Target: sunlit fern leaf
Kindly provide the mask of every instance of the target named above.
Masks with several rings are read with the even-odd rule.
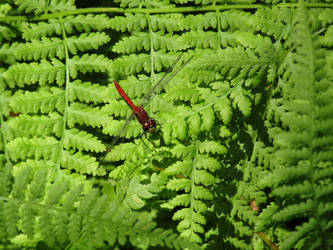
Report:
[[[200,95],[200,89],[194,86],[194,85],[195,84],[191,85],[188,84],[184,81],[179,84],[173,84],[169,87],[166,95],[167,99],[170,99],[174,101],[177,100],[186,101],[190,101],[192,105],[193,104],[197,103],[199,101]]]
[[[62,40],[58,38],[54,37],[55,38],[49,38],[43,37],[41,41],[37,40],[33,40],[29,43],[20,44],[18,48],[16,49],[15,53],[16,57],[20,60],[36,60],[49,58],[53,58],[56,56],[62,60],[65,56],[64,44]]]
[[[178,143],[180,144],[175,145],[171,150],[172,154],[178,158],[180,158],[187,159],[188,157],[193,158],[194,156],[194,145],[185,146],[185,145]],[[166,173],[168,172],[167,170]]]
[[[193,136],[197,136],[200,132],[201,116],[200,118],[199,114],[195,113],[189,117],[187,121],[188,123],[189,129],[189,133],[191,134],[192,138]]]
[[[107,104],[102,107],[101,110],[102,111],[106,114],[115,116],[116,117],[120,117],[125,119],[129,117],[132,113],[132,111],[124,101],[112,100],[114,101],[111,101]]]
[[[69,95],[68,97],[70,102],[75,102],[73,101],[79,100],[80,102],[91,103],[89,102],[97,103],[110,102],[114,99],[115,93],[116,95],[115,90],[111,90],[113,86],[108,87],[104,86],[101,86],[98,84],[87,82],[83,82],[80,80],[75,80],[69,84]]]
[[[171,178],[167,183],[166,188],[175,191],[181,191],[186,193],[176,195],[166,203],[162,205],[162,207],[172,209],[178,206],[184,207],[183,208],[174,213],[173,220],[180,220],[177,228],[181,235],[188,237],[195,242],[202,242],[202,238],[198,235],[205,232],[202,225],[206,224],[206,218],[201,214],[207,210],[207,206],[204,201],[213,199],[213,195],[209,188],[216,180],[212,173],[220,167],[215,165],[213,161],[209,162],[207,156],[201,155],[198,146],[187,147],[182,149],[178,144],[176,151],[174,151],[177,157],[187,158],[188,160],[179,161],[169,166],[164,170],[163,174],[171,177],[173,176],[177,178]],[[179,150],[183,152],[179,155]]]
[[[153,197],[153,194],[148,191],[148,186],[139,183],[139,177],[137,176],[132,179],[131,180],[128,187],[126,196],[124,200],[128,206],[135,210],[143,207],[145,203],[143,199],[147,199]]]
[[[202,153],[216,153],[222,155],[226,154],[227,152],[227,148],[219,143],[215,141],[212,141],[206,140],[202,142],[201,142],[199,146],[199,152]]]
[[[147,91],[152,85],[152,79],[149,77],[145,75],[138,75],[137,77],[133,76],[129,76],[128,78],[121,81],[120,82],[120,83],[122,87],[130,98],[133,99],[140,97],[141,97],[148,92]],[[156,79],[160,79],[161,75],[162,74],[157,74],[155,75]],[[116,97],[121,98],[119,94],[120,93],[116,93]],[[112,86],[112,89],[115,90],[115,86]]]
[[[125,75],[129,75],[140,72],[143,70],[148,73],[150,73],[151,69],[151,56],[146,54],[131,54],[130,56],[126,56],[116,59],[113,64],[114,70],[120,74]],[[176,55],[170,54],[165,54],[158,52],[156,52],[153,58],[154,64],[155,69],[159,71],[160,71],[162,67],[166,67],[166,68],[170,67],[173,62],[175,61],[176,57]]]
[[[124,32],[126,30],[130,32],[134,31],[138,31],[142,30],[147,27],[147,20],[144,14],[138,14],[134,15],[129,13],[125,13],[125,16],[117,16],[111,19],[110,23],[110,27],[115,30]]]
[[[162,112],[159,116],[161,121],[163,121],[163,125],[162,129],[163,137],[166,143],[170,142],[171,138],[178,138],[182,140],[186,139],[187,129],[187,124],[185,118],[189,116],[190,112],[189,108],[188,108],[184,106],[176,106],[173,110],[169,111]],[[174,125],[176,121],[179,126],[175,127]]]
[[[239,86],[233,88],[230,95],[231,99],[233,99],[233,106],[237,106],[240,111],[242,112],[245,117],[248,117],[251,113],[251,100],[248,92],[243,88]]]
[[[43,170],[35,173],[32,181],[30,186],[29,187],[29,192],[28,201],[31,202],[39,202],[41,198],[44,198],[42,196],[45,191],[45,184],[47,176],[47,170]],[[21,213],[22,219],[22,229],[24,233],[28,236],[28,238],[32,239],[34,234],[34,229],[36,221],[36,217],[38,210],[27,203],[26,203],[22,205],[22,215]]]
[[[76,170],[78,172],[82,174],[91,174],[95,176],[98,175],[105,175],[105,170],[102,168],[98,168],[98,162],[96,162],[96,158],[95,157],[91,157],[87,155],[83,155],[83,154],[79,152],[74,154],[72,154],[67,151],[63,151],[62,153],[62,157],[61,161],[62,165],[63,168],[67,168],[72,170]]]
[[[79,36],[80,37],[73,36],[68,38],[67,41],[69,51],[73,54],[77,54],[77,50],[82,52],[94,49],[95,50],[102,45],[108,43],[110,40],[109,36],[107,35],[103,32],[92,32],[88,34],[84,33]]]
[[[200,52],[201,56],[193,64],[193,68],[199,70],[212,70],[220,72],[224,75],[232,77],[238,77],[242,78],[249,74],[253,75],[262,68],[266,70],[269,65],[269,62],[263,62],[256,56],[254,52],[240,48],[228,48],[217,52],[213,52],[209,50],[203,50]],[[253,61],[249,64],[249,60]]]
[[[219,36],[217,32],[209,31],[193,31],[193,30],[183,34],[180,38],[181,41],[185,44],[184,48],[195,48],[206,49],[208,48],[215,49],[219,47],[220,42],[222,46],[226,47],[229,45],[236,45],[236,42],[234,38],[232,33],[228,32],[224,32],[221,36],[219,42]]]
[[[34,60],[50,58],[58,57],[60,59],[64,59],[65,55],[64,41],[60,39],[55,37],[51,38],[42,37],[42,40],[33,40],[29,43],[20,44],[15,53],[18,59],[30,60]],[[77,54],[77,51],[85,51],[93,49],[96,49],[100,46],[106,43],[110,40],[108,36],[104,33],[93,33],[87,34],[83,33],[78,37],[74,36],[67,38],[67,44],[69,52],[73,54]]]
[[[80,130],[73,128],[74,129],[66,130],[64,137],[64,148],[67,149],[74,148],[79,150],[80,151],[86,150],[94,152],[101,152],[105,151],[105,146],[95,137],[93,135],[86,132],[82,130]]]
[[[37,14],[45,13],[49,11],[51,12],[55,12],[67,10],[67,11],[76,9],[75,8],[74,1],[72,0],[68,1],[64,0],[55,0],[48,2],[50,1],[42,0],[34,0],[30,1],[26,0],[15,0],[15,4],[19,5],[19,10],[23,10],[27,13],[32,13],[33,11],[36,15]]]
[[[53,87],[54,88],[43,88],[38,91],[32,92],[27,91],[24,93],[19,92],[13,96],[10,102],[10,107],[12,107],[15,112],[24,114],[27,113],[49,113],[58,110],[59,112],[63,112],[64,108],[65,92],[61,89],[57,88]]]
[[[290,35],[289,33],[291,30],[291,20],[293,15],[293,11],[289,8],[281,8],[272,6],[274,7],[270,9],[260,9],[250,18],[251,22],[257,24],[252,26],[257,30],[259,30],[265,34],[274,36],[275,39],[286,39]]]
[[[75,4],[74,6],[75,1],[73,0],[67,1],[69,0],[54,0],[56,1],[51,1],[49,6],[48,9],[49,11],[54,12],[66,11],[75,10],[76,8]]]
[[[126,128],[127,129],[121,133],[123,134],[119,135],[120,137],[131,138],[136,137],[142,133],[142,129],[140,125],[139,125],[137,121],[132,120]],[[103,129],[103,133],[106,134],[113,136],[114,136],[118,135],[120,130],[124,124],[124,121],[113,120],[108,122],[106,123],[108,124],[104,124]]]
[[[36,14],[40,14],[46,11],[47,9],[48,2],[45,0],[35,0],[31,1],[21,0],[15,0],[15,3],[20,7],[17,7],[21,10],[23,10],[27,13],[29,13],[33,12]],[[30,3],[30,4],[27,3],[31,2]]]
[[[83,124],[94,127],[100,127],[104,125],[108,120],[108,115],[106,114],[97,107],[92,107],[85,104],[79,103],[73,103],[70,107],[66,108],[69,115],[67,121],[68,126],[70,127],[74,127],[74,124]]]
[[[43,60],[39,63],[28,63],[30,64],[25,63],[15,64],[10,67],[4,74],[7,84],[11,87],[16,87],[14,86],[22,87],[25,85],[29,85],[39,83],[40,85],[44,85],[48,83],[57,83],[57,85],[62,86],[65,81],[65,65],[60,61],[54,58],[51,61]]]
[[[166,188],[167,186],[167,189],[177,191],[184,190],[185,192],[189,192],[191,188],[191,180],[186,178],[183,178],[179,179],[175,178],[168,181]]]
[[[231,103],[229,99],[230,98],[223,98],[220,101],[215,103],[213,107],[216,112],[219,112],[220,116],[220,117],[222,120],[226,125],[230,123],[232,117],[233,111],[232,113]]]
[[[166,34],[162,34],[162,32],[157,32],[153,34],[151,40],[152,40],[153,48],[156,50],[160,50],[176,51],[181,49],[179,40],[179,36],[177,35]]]
[[[5,63],[10,65],[14,63],[15,63],[16,59],[15,58],[15,54],[20,43],[14,42],[10,44],[4,43],[2,44],[0,48],[0,60]]]
[[[68,16],[63,19],[64,28],[66,33],[70,34],[75,32],[75,31],[88,33],[92,31],[92,30],[101,31],[109,27],[110,26],[109,19],[104,13],[99,15],[87,14],[89,15],[84,15]],[[23,37],[27,40],[38,39],[38,40],[42,37],[54,35],[54,34],[58,35],[62,34],[61,22],[57,19],[50,19],[48,23],[42,22],[37,23],[39,24],[30,24],[30,28],[23,31]]]
[[[14,30],[7,26],[0,25],[0,42],[3,43],[5,39],[6,41],[7,39],[7,41],[15,37],[16,36],[16,32]]]
[[[11,200],[6,203],[5,203],[3,208],[4,208],[3,214],[5,225],[6,223],[6,230],[9,237],[13,237],[18,234],[18,229],[17,225],[19,218],[18,210],[19,208],[19,202],[14,200]]]
[[[128,159],[133,161],[134,162],[138,161],[144,154],[144,149],[138,145],[134,143],[121,143],[123,144],[114,147],[107,157],[106,160],[118,161]]]
[[[62,127],[63,122],[63,118],[57,113],[49,113],[49,116],[37,116],[21,115],[13,119],[8,122],[8,139],[14,139],[12,138],[17,137],[24,136],[22,137],[37,136],[47,136],[53,134],[59,137],[62,135],[63,125]]]
[[[59,158],[60,154],[59,141],[58,141],[52,137],[38,138],[39,137],[31,138],[20,137],[11,141],[7,144],[9,156],[13,161],[22,160],[29,158],[40,159],[42,158],[46,160],[52,159],[51,160],[56,162]]]
[[[80,72],[84,73],[91,72],[106,72],[110,69],[111,61],[102,55],[93,54],[89,55],[90,54],[85,54],[82,56],[74,56],[74,57],[70,59],[70,73],[71,77],[76,78],[79,71]]]
[[[203,131],[210,131],[212,128],[214,124],[215,116],[214,112],[211,106],[208,106],[208,107],[199,112],[202,118],[202,121],[200,129]]]
[[[163,15],[154,15],[150,17],[151,19],[151,25],[153,30],[156,31],[160,30],[164,33],[166,31],[170,33],[172,32],[185,30],[187,24],[186,24],[184,16],[181,14],[165,14]]]
[[[149,73],[151,68],[150,61],[150,56],[146,54],[138,54],[140,55],[130,54],[132,55],[120,58],[119,58],[115,60],[113,65],[117,72],[123,72],[124,75],[130,75],[135,73],[140,72],[143,70],[148,73]]]
[[[119,41],[113,46],[112,50],[117,53],[128,53],[126,54],[132,53],[143,50],[147,51],[149,50],[151,45],[150,43],[150,39],[149,34],[142,32],[133,32],[133,34],[132,35],[128,37],[124,37],[123,39]]]

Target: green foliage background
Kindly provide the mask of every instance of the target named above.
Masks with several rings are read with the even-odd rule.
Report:
[[[333,249],[333,4],[328,0],[297,1],[263,0],[187,0],[125,0],[121,1],[11,0],[0,2],[0,110],[1,114],[0,147],[0,249],[271,249]],[[192,61],[168,83],[164,84],[146,107],[147,112],[159,122],[158,131],[143,142],[139,138],[142,128],[134,119],[99,168],[99,164],[106,149],[131,112],[114,87],[112,82],[116,78],[137,105],[182,52],[182,62],[193,55]]]

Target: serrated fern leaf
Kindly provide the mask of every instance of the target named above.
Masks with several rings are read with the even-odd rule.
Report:
[[[60,137],[62,133],[62,118],[59,114],[55,113],[50,113],[49,116],[37,116],[21,115],[12,120],[8,122],[8,136],[12,137],[12,138],[17,137],[42,136],[47,136],[53,134]]]
[[[11,98],[10,105],[16,113],[50,113],[56,110],[62,112],[64,109],[64,102],[65,98],[63,90],[58,88],[45,88],[35,92],[18,93]]]
[[[105,151],[105,146],[95,137],[91,134],[86,133],[88,132],[78,130],[73,128],[74,129],[68,130],[66,131],[64,143],[64,147],[65,149],[69,149],[72,147],[79,150],[79,151],[88,150],[95,152],[101,152]]]
[[[56,83],[60,86],[64,84],[65,78],[65,65],[60,61],[53,58],[51,62],[43,60],[39,63],[32,63],[26,64],[28,63],[15,64],[9,68],[7,72],[3,74],[6,79],[7,83],[10,87],[18,86],[22,87],[26,84],[33,84],[38,83],[44,85],[50,83]]]
[[[60,0],[47,1],[45,0],[35,0],[31,1],[23,0],[15,0],[15,3],[20,6],[19,7],[20,10],[24,10],[27,14],[28,13],[34,12],[36,14],[46,13],[47,11],[56,12],[64,10],[71,10],[75,9],[74,2],[73,0],[68,1]]]
[[[58,141],[52,137],[38,138],[39,137],[31,138],[20,137],[8,143],[7,145],[10,158],[14,161],[16,161],[20,159],[23,160],[30,158],[39,159],[44,158],[42,159],[48,160],[50,159],[56,162],[59,157],[60,151],[59,145],[59,141]]]
[[[289,221],[295,218],[306,218],[307,222],[301,223],[282,243],[283,249],[290,249],[297,243],[301,245],[306,244],[307,247],[317,248],[321,246],[328,249],[330,245],[325,235],[329,234],[323,226],[323,221],[327,220],[326,214],[332,212],[330,205],[325,212],[320,213],[321,208],[330,203],[328,196],[331,192],[326,189],[326,185],[330,186],[331,178],[313,180],[313,173],[318,173],[329,170],[333,166],[324,164],[332,160],[330,156],[332,149],[330,145],[332,130],[323,128],[320,124],[331,122],[331,111],[323,106],[331,106],[332,97],[330,84],[322,77],[333,69],[329,66],[324,68],[324,49],[320,48],[318,36],[313,32],[316,28],[308,18],[308,12],[301,2],[293,20],[295,33],[291,43],[297,48],[293,55],[293,69],[288,78],[289,84],[286,88],[285,104],[281,119],[284,125],[289,131],[283,130],[274,137],[276,146],[279,147],[278,155],[286,170],[292,174],[288,177],[276,170],[276,176],[281,176],[275,180],[278,185],[272,193],[281,198],[292,197],[288,203],[272,217],[276,222]],[[303,126],[302,121],[306,121],[307,125],[302,130],[298,129]],[[287,152],[291,152],[287,159],[282,158]],[[294,173],[300,168],[304,170],[298,174]],[[305,242],[301,239],[306,236],[307,240]]]

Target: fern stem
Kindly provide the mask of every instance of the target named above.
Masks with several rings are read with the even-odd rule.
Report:
[[[151,24],[151,19],[149,14],[147,12],[146,16],[148,25],[149,32],[150,46],[151,59],[150,57],[151,65],[151,67],[150,78],[151,85],[152,87],[154,83],[152,82],[154,78],[154,58],[153,35],[153,30]]]
[[[64,147],[64,142],[66,129],[68,110],[67,111],[68,103],[69,88],[70,80],[70,71],[69,67],[70,65],[70,61],[68,53],[68,49],[66,32],[64,27],[64,23],[62,17],[60,20],[62,31],[65,54],[66,73],[65,74],[66,83],[65,84],[65,96],[64,111],[63,122],[62,135],[60,143],[61,151],[61,153]],[[62,159],[62,157],[59,157],[59,159]],[[58,160],[58,164],[60,165],[60,163]]]
[[[295,8],[298,6],[298,3],[280,3],[282,4],[270,5],[259,4],[245,5],[221,5],[209,6],[187,7],[167,8],[153,9],[131,8],[89,8],[79,9],[72,11],[66,11],[49,14],[45,14],[34,17],[22,16],[8,16],[0,17],[0,22],[9,22],[16,21],[20,22],[25,21],[38,21],[64,17],[66,16],[84,14],[95,13],[135,13],[152,14],[175,13],[188,13],[205,12],[221,10],[240,9],[259,9],[276,6],[276,7]],[[307,3],[303,5],[307,8],[333,8],[333,3]]]

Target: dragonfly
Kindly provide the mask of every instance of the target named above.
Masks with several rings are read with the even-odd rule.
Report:
[[[184,54],[180,54],[163,76],[145,96],[144,96],[142,104],[138,106],[136,106],[121,87],[117,81],[114,81],[114,84],[118,92],[124,100],[132,110],[132,114],[128,118],[120,130],[117,136],[113,138],[113,139],[110,145],[107,149],[103,157],[100,162],[99,167],[103,163],[105,159],[108,154],[118,141],[120,137],[133,117],[134,115],[138,121],[142,125],[143,132],[140,137],[148,132],[152,134],[155,130],[157,123],[153,118],[151,118],[145,110],[144,107],[149,101],[153,95],[157,88],[166,83],[171,81],[192,59],[194,57],[191,57],[187,60],[179,67],[174,70],[175,67],[180,60]]]

